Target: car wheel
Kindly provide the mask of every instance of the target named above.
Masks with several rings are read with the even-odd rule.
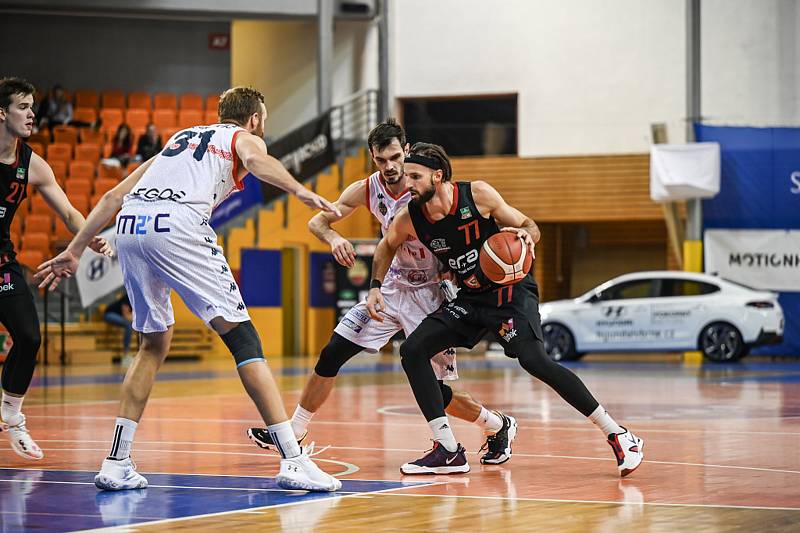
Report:
[[[738,329],[730,324],[722,322],[717,322],[707,325],[701,332],[699,342],[699,346],[705,357],[710,360],[716,362],[726,362],[737,361],[747,353],[747,348]]]
[[[545,350],[548,356],[554,361],[573,360],[580,358],[575,350],[574,338],[570,330],[561,324],[551,323],[543,326],[544,342]]]

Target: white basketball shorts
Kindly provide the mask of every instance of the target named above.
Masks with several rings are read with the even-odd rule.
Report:
[[[335,329],[336,333],[371,352],[376,352],[388,342],[401,329],[407,338],[426,317],[440,306],[444,298],[442,291],[437,284],[414,288],[400,287],[387,283],[381,289],[386,307],[383,322],[372,320],[367,310],[365,301],[359,302],[343,317]],[[438,380],[453,380],[458,379],[455,354],[455,349],[451,348],[443,351],[433,357],[431,363]]]
[[[174,322],[173,308],[169,299],[173,288],[193,313],[207,323],[218,315],[230,322],[243,322],[250,319],[239,290],[213,230],[202,216],[187,206],[171,201],[134,201],[126,203],[116,218],[116,248],[123,274],[124,283],[133,311],[133,329],[145,333],[166,331]]]

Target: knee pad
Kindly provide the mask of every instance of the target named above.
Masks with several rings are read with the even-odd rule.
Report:
[[[444,409],[445,407],[446,409],[451,402],[453,397],[453,393],[452,388],[447,385],[442,382],[444,381],[439,380],[439,386],[442,393]]]
[[[333,377],[337,376],[339,371],[344,364],[364,348],[354,343],[334,332],[329,342],[323,349],[315,366],[314,372],[321,377]]]
[[[226,334],[220,336],[232,354],[238,368],[250,363],[264,360],[263,352],[259,336],[250,320],[239,324]]]

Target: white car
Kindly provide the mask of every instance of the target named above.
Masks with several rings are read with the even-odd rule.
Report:
[[[711,275],[674,271],[649,271],[619,276],[572,300],[561,300],[541,304],[540,311],[546,352],[555,360],[578,359],[587,352],[628,351],[670,351],[699,350],[711,361],[735,361],[746,355],[751,347],[766,344],[780,343],[783,337],[784,317],[775,293],[755,290]]]

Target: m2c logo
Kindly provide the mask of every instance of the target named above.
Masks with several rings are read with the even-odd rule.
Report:
[[[153,219],[153,230],[157,233],[163,233],[170,232],[170,228],[166,226],[166,219],[171,215],[163,213],[154,216],[148,215],[120,215],[117,220],[116,234],[121,234],[142,235],[147,234],[147,229],[145,226]]]

